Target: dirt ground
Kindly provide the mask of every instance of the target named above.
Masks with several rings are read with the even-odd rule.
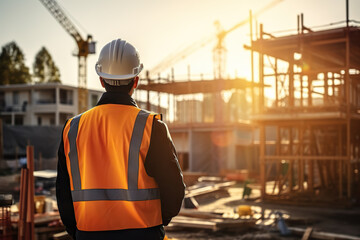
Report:
[[[241,185],[236,185],[226,190],[222,190],[195,198],[199,204],[198,210],[202,211],[222,213],[226,212],[233,213],[238,205],[250,205],[255,213],[264,215],[271,224],[267,225],[265,220],[260,223],[253,229],[246,229],[246,231],[239,229],[235,229],[215,232],[210,230],[196,229],[183,229],[172,227],[166,227],[166,235],[173,240],[204,240],[257,239],[284,239],[288,240],[295,239],[301,239],[301,235],[281,236],[276,224],[270,216],[277,211],[283,212],[286,223],[288,227],[296,227],[304,229],[309,226],[313,227],[314,231],[343,234],[360,237],[360,207],[353,207],[349,209],[340,208],[336,205],[329,207],[305,207],[289,205],[269,203],[258,201],[242,200],[243,189]],[[0,177],[0,189],[5,192],[15,188],[18,183],[16,174],[15,176]],[[260,196],[259,190],[253,189],[250,197],[253,199]]]
[[[360,207],[354,207],[350,209],[345,209],[339,208],[335,205],[332,207],[306,207],[269,203],[259,201],[252,201],[242,200],[242,187],[233,187],[226,191],[222,191],[201,197],[196,198],[199,204],[198,209],[202,211],[221,212],[229,212],[234,211],[238,205],[251,205],[253,210],[258,213],[262,212],[266,216],[277,211],[281,211],[287,219],[285,220],[288,227],[296,227],[304,229],[309,226],[313,227],[314,231],[342,234],[360,237]],[[178,240],[192,239],[196,240],[223,239],[221,240],[240,239],[301,239],[301,236],[293,234],[289,236],[281,236],[277,227],[276,222],[268,226],[264,226],[264,221],[260,224],[257,224],[256,228],[244,231],[237,229],[224,231],[214,232],[210,230],[192,229],[177,229],[172,227],[166,228],[166,235],[170,238]],[[254,189],[252,197],[261,194]]]

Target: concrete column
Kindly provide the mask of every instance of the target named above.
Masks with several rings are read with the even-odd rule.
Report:
[[[15,114],[13,111],[11,114],[11,125],[15,125]]]
[[[59,121],[60,114],[58,110],[56,110],[55,115],[55,126],[58,126],[60,122],[60,119]]]
[[[75,90],[72,90],[73,98],[73,104],[76,110],[76,113],[74,115],[80,114],[79,113],[79,97],[77,89],[73,89]]]
[[[31,89],[30,94],[30,100],[29,105],[34,106],[36,104],[35,97],[35,90],[33,89]]]
[[[59,94],[60,96],[60,91],[59,86],[56,86],[55,91],[55,103],[56,105],[60,104],[60,99]]]
[[[56,86],[55,91],[55,106],[56,104],[55,111],[55,126],[58,126],[60,121],[59,122],[59,117],[60,101],[60,90],[59,86]]]

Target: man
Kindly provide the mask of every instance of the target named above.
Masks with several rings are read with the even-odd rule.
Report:
[[[65,124],[58,153],[58,175],[56,183],[56,191],[58,206],[61,218],[69,234],[75,239],[143,239],[163,239],[165,235],[163,226],[168,224],[179,212],[184,194],[184,185],[174,146],[166,125],[158,115],[139,109],[131,96],[138,84],[139,79],[138,75],[143,68],[137,50],[129,43],[121,39],[117,39],[105,45],[101,51],[96,66],[96,71],[100,78],[101,84],[106,90],[95,107],[69,120]]]

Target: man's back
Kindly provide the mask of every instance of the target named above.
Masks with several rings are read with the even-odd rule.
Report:
[[[115,171],[116,167],[126,169],[128,166],[123,159],[127,159],[128,155],[125,147],[120,145],[131,142],[132,131],[126,130],[125,128],[134,128],[135,122],[134,118],[140,111],[129,96],[110,93],[105,93],[100,100],[98,106],[89,111],[84,113],[79,120],[78,141],[79,156],[84,159],[83,163],[86,171],[92,174],[89,181],[81,185],[86,189],[94,189],[101,188],[99,179],[103,179],[110,184],[108,188],[124,188],[126,184],[119,182],[127,182],[127,178],[122,173],[122,176],[118,176]],[[154,177],[155,181],[159,182],[161,201],[162,218],[166,225],[172,216],[176,215],[183,196],[183,185],[176,159],[170,160],[177,155],[171,148],[172,144],[171,139],[167,139],[167,128],[163,129],[162,124],[152,116],[147,118],[146,122],[148,122],[144,128],[144,137],[141,141],[141,146],[142,152],[139,156],[139,168],[146,172],[146,178],[139,177],[138,188],[145,188],[144,184],[148,179]],[[77,234],[80,239],[88,239],[99,234],[119,237],[128,235],[133,237],[133,239],[142,239],[135,236],[140,235],[150,237],[145,239],[160,239],[164,232],[160,222],[159,226],[138,228],[138,230],[120,230],[102,232],[99,228],[91,231],[83,231],[78,227]],[[110,213],[99,206],[94,217],[87,214],[86,219],[90,221],[97,219],[104,222],[115,223],[119,220],[129,222],[129,218],[125,214],[127,207],[124,212]],[[59,173],[58,182],[67,177],[60,173],[62,168],[60,164],[65,162],[65,153],[60,153],[62,149],[68,149],[60,146],[59,151]],[[64,184],[58,184],[58,192],[61,192],[58,197],[58,202],[67,195],[61,190]],[[149,214],[156,219],[156,207],[149,208]],[[94,154],[81,155],[87,149],[94,152]],[[65,127],[63,136],[68,136],[68,127]],[[106,201],[105,207],[114,203],[117,201]],[[66,203],[59,203],[59,209]],[[74,202],[75,210],[78,208]],[[69,213],[71,209],[63,212]],[[71,171],[66,175],[71,176]],[[128,121],[121,119],[126,117]],[[65,125],[71,126],[71,122]],[[124,126],[123,131],[119,127]],[[110,134],[110,138],[105,137]],[[111,214],[116,215],[111,218]],[[62,155],[63,162],[60,160]]]
[[[160,194],[158,187],[154,179],[148,176],[144,168],[145,159],[149,146],[153,120],[156,116],[132,106],[113,104],[107,104],[98,106],[70,120],[65,126],[63,135],[65,152],[68,152],[67,163],[70,167],[68,171],[71,176],[72,193],[78,229],[84,231],[104,231],[139,228],[147,228],[162,224],[161,219]],[[119,214],[122,218],[116,218]]]

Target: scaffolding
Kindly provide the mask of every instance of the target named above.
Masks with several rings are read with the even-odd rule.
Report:
[[[194,126],[213,126],[217,125],[220,127],[224,125],[242,122],[247,119],[251,112],[251,106],[245,106],[250,100],[245,97],[249,95],[252,88],[259,88],[260,83],[252,83],[247,80],[242,78],[224,79],[212,79],[190,80],[190,78],[186,80],[175,80],[173,78],[164,78],[150,79],[147,73],[147,78],[142,80],[146,84],[141,84],[138,88],[138,95],[134,96],[138,100],[146,103],[145,108],[163,114],[167,122],[174,128],[179,128]],[[226,102],[221,95],[227,91],[230,100]],[[231,110],[231,105],[236,105],[236,111]],[[244,109],[238,108],[240,102]],[[141,99],[141,96],[146,96],[146,99]],[[162,110],[167,110],[167,112],[162,112]],[[183,116],[187,116],[186,120]]]
[[[334,203],[336,201],[347,204],[354,198],[359,199],[360,137],[360,27],[348,26],[344,27],[318,31],[314,31],[304,26],[301,14],[297,33],[291,35],[276,37],[263,31],[261,24],[259,37],[250,44],[247,48],[253,52],[258,52],[258,69],[260,88],[258,105],[251,120],[259,127],[260,168],[261,197],[265,200],[281,200],[297,204],[324,202]],[[265,88],[265,84],[271,88]]]
[[[172,77],[151,79],[147,73],[147,77],[139,87],[135,99],[139,102],[147,103],[141,107],[163,114],[177,148],[180,165],[184,171],[199,172],[204,172],[218,174],[224,170],[233,169],[248,169],[255,172],[258,167],[254,165],[252,160],[254,152],[252,141],[253,127],[249,120],[251,109],[250,99],[245,96],[250,95],[251,88],[259,88],[259,83],[252,83],[243,78],[225,79],[196,79],[192,76],[185,80],[175,79],[172,73]]]

